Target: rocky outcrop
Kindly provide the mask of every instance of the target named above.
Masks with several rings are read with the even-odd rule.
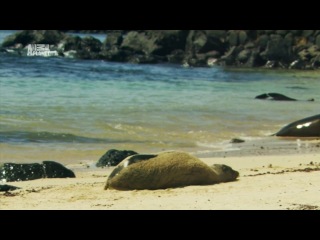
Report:
[[[30,43],[39,43],[50,44],[51,49],[57,51],[60,56],[71,57],[82,59],[101,59],[109,61],[140,63],[159,63],[166,62],[191,66],[213,66],[211,65],[246,67],[284,68],[293,69],[316,69],[320,67],[320,30],[130,30],[108,30],[106,39],[103,43],[92,37],[81,38],[76,36],[72,36],[56,30],[25,30],[17,33],[7,38],[2,45],[2,50],[8,48],[22,51]]]
[[[75,174],[69,169],[68,169],[61,164],[53,161],[43,161],[42,164],[37,163],[25,164],[9,163],[5,163],[0,165],[0,180],[5,180],[6,182],[19,181],[24,181],[37,179],[44,178],[74,178]]]
[[[55,30],[23,30],[25,31],[18,32],[12,35],[11,35],[5,39],[2,45],[4,47],[8,47],[19,48],[27,46],[29,44],[44,44],[57,45],[60,41],[66,37],[67,36],[63,33],[59,31]]]
[[[176,61],[175,55],[179,54],[179,50],[184,52],[186,39],[188,31],[184,30],[150,30],[148,31],[130,31],[124,36],[121,32],[117,31],[113,33],[109,33],[104,45],[104,55],[107,60],[115,60],[136,63],[152,63]]]
[[[59,56],[68,57],[75,57],[81,59],[101,59],[102,57],[101,52],[102,48],[102,44],[99,40],[94,38],[90,36],[82,38],[75,36],[69,35],[59,31],[55,30],[25,30],[9,36],[3,41],[2,48],[7,49],[12,51],[13,50],[20,55],[27,55],[27,48],[29,44],[48,44],[51,51],[57,51]]]
[[[119,163],[127,157],[133,155],[137,154],[137,152],[129,150],[120,150],[113,149],[109,150],[100,158],[96,164],[97,167],[114,166],[118,165]]]

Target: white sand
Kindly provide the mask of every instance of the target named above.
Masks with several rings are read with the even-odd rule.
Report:
[[[21,182],[11,182],[7,184],[21,187],[21,189],[6,193],[0,192],[0,209],[106,209],[139,209],[143,210],[156,209],[184,209],[188,210],[197,209],[213,210],[220,209],[320,209],[320,156],[319,152],[305,154],[262,156],[248,156],[204,158],[200,159],[208,164],[221,163],[228,165],[241,173],[238,181],[205,186],[189,186],[181,188],[158,190],[120,191],[114,190],[103,190],[107,177],[114,168],[95,169],[84,171],[83,166],[71,165],[67,166],[75,171],[77,178],[71,179],[43,179]]]

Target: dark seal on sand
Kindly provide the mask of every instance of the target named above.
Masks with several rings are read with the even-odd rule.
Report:
[[[284,136],[305,137],[319,137],[320,135],[320,114],[312,116],[294,122],[284,127],[274,135],[279,136]]]

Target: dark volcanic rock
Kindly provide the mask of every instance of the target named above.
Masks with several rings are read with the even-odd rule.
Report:
[[[81,38],[80,49],[77,50],[76,57],[82,59],[99,59],[100,57],[99,53],[100,53],[102,47],[102,43],[97,39],[93,37],[89,36],[82,39]]]
[[[90,37],[81,38],[77,36],[72,36],[57,30],[23,30],[6,38],[0,49],[4,54],[27,55],[26,45],[31,44],[49,44],[52,51],[56,50],[60,56],[84,59],[101,59],[109,61],[140,63],[159,63],[166,62],[191,66],[210,66],[214,65],[244,67],[288,68],[293,69],[315,69],[320,67],[320,30],[108,30],[106,39],[103,44],[97,39]]]
[[[184,58],[176,54],[180,51],[184,51],[187,31],[183,30],[146,30],[144,31],[130,31],[124,37],[121,33],[117,32],[109,34],[103,45],[103,48],[101,54],[104,59],[112,61],[139,63],[149,63],[168,62],[170,57],[172,63],[179,59]]]
[[[4,163],[0,168],[0,179],[4,179],[9,182],[16,181],[24,181],[37,179],[45,177],[42,165],[38,163],[26,164],[6,163]]]
[[[137,154],[137,152],[129,150],[120,150],[112,149],[110,150],[109,150],[100,158],[96,164],[97,167],[111,166],[115,166],[117,165],[123,160],[127,157],[133,155]]]
[[[239,37],[238,37],[239,39],[239,43],[243,45],[244,44],[245,44],[248,38],[247,33],[246,32],[242,30],[243,31],[239,31]]]
[[[185,46],[186,36],[188,31],[182,30],[149,30],[144,32],[140,32],[132,31],[128,33],[122,42],[121,49],[126,49],[131,51],[134,53],[139,54],[163,56],[170,54],[175,50],[179,49],[183,50]]]
[[[21,189],[20,188],[15,186],[4,184],[5,185],[0,184],[0,192],[5,192],[12,191],[17,189]]]
[[[65,56],[70,51],[75,51],[73,55],[77,58],[84,59],[96,59],[100,58],[100,56],[102,48],[102,43],[97,39],[93,37],[89,36],[82,38],[81,38],[77,36],[67,36],[66,38],[62,40],[60,44],[59,49]]]
[[[227,45],[224,40],[226,35],[226,31],[222,30],[190,30],[186,40],[185,53],[185,57],[184,62],[186,62],[192,66],[203,66],[207,64],[207,60],[212,57],[207,53],[215,52],[215,56],[222,56],[226,49]]]
[[[42,164],[44,172],[45,177],[50,178],[74,178],[76,177],[74,173],[74,172],[69,169],[68,169],[61,164],[53,161],[43,161],[43,164]]]
[[[61,41],[61,45],[62,51],[67,52],[65,51],[76,50],[80,50],[81,48],[81,43],[82,39],[78,36],[68,36]]]
[[[320,33],[318,36],[317,34],[316,40],[316,44],[320,49]]]
[[[231,30],[228,32],[228,36],[227,40],[230,46],[236,46],[238,45],[239,37],[238,32],[235,30]]]
[[[4,41],[2,45],[4,47],[13,47],[18,44],[21,44],[23,48],[24,47],[29,44],[46,44],[55,45],[59,43],[66,35],[63,33],[59,31],[55,30],[23,30],[7,37]]]
[[[245,140],[237,138],[232,138],[234,139],[231,139],[230,143],[241,143],[245,142]]]
[[[112,32],[108,34],[106,39],[103,44],[105,48],[111,48],[113,46],[120,46],[122,44],[123,38],[123,33],[119,31],[115,31],[117,32]]]
[[[260,54],[262,58],[263,58],[267,61],[288,61],[290,52],[289,47],[284,40],[280,35],[271,35],[270,39],[268,42],[266,50]]]
[[[66,177],[74,178],[75,174],[70,170],[66,168],[62,165],[56,162],[50,161],[45,161],[41,164],[37,163],[26,164],[6,163],[0,165],[0,179],[3,179],[9,182],[14,181],[24,181],[37,179],[44,178],[68,178]]]
[[[148,37],[145,33],[141,33],[133,31],[127,34],[123,41],[121,45],[121,49],[128,50],[135,54],[149,54],[154,52],[158,47],[155,42],[155,39],[152,39]]]
[[[179,50],[174,50],[172,53],[167,56],[168,62],[172,63],[176,63],[177,64],[182,63],[185,57],[185,54],[183,50],[177,49]]]
[[[189,32],[188,30],[150,30],[146,32],[148,33],[147,34],[151,39],[155,39],[155,43],[158,47],[152,54],[160,56],[165,56],[172,53],[174,51],[179,50],[183,50],[185,49],[186,39]]]

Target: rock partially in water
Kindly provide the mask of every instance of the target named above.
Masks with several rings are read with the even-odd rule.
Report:
[[[166,62],[204,67],[212,64],[208,64],[208,60],[212,58],[217,59],[214,64],[222,66],[253,67],[280,68],[307,69],[320,69],[320,30],[314,30],[129,30],[110,30],[104,44],[92,37],[81,38],[77,36],[72,36],[57,30],[24,30],[7,37],[1,47],[1,52],[25,56],[27,52],[26,45],[31,44],[50,44],[50,51],[57,51],[58,56],[71,57],[82,59],[100,59],[110,61],[138,63],[161,63]]]
[[[13,47],[19,45],[17,44],[21,44],[21,47],[24,47],[29,44],[46,44],[55,45],[59,43],[62,39],[66,37],[66,34],[56,30],[25,30],[16,33],[5,38],[3,43],[2,46],[5,47]]]

